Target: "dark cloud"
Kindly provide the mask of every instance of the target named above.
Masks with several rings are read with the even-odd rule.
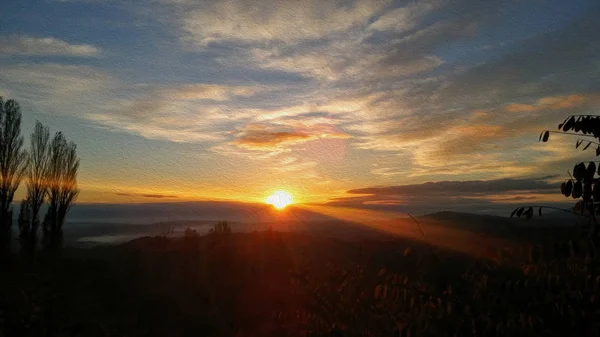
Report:
[[[142,194],[141,196],[148,198],[177,198],[177,196],[172,195],[154,194]]]
[[[330,206],[346,207],[397,212],[408,212],[418,214],[424,214],[439,211],[459,211],[475,213],[485,213],[501,215],[506,215],[521,202],[531,205],[546,205],[567,208],[572,206],[567,199],[564,203],[544,200],[540,195],[553,195],[559,193],[557,184],[548,181],[558,176],[544,176],[546,177],[509,179],[428,182],[421,184],[360,188],[347,191],[348,194],[360,194],[360,196],[343,197],[334,199],[326,204]]]
[[[523,192],[527,191],[539,193],[551,193],[556,191],[557,187],[555,183],[549,183],[548,180],[559,176],[557,175],[535,178],[522,178],[518,179],[512,178],[489,180],[454,181],[427,182],[422,184],[402,185],[382,187],[374,187],[350,190],[346,193],[355,194],[368,194],[377,196],[400,195],[405,195],[409,196],[418,195],[433,195],[464,196]]]
[[[114,194],[120,196],[135,197],[154,198],[154,199],[173,198],[177,198],[179,197],[174,195],[160,194],[146,194],[128,193],[116,193]]]

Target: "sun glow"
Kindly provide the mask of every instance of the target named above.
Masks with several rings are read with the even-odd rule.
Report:
[[[266,203],[272,205],[276,208],[280,210],[291,204],[292,204],[293,200],[292,196],[287,192],[283,191],[278,191],[266,198]]]

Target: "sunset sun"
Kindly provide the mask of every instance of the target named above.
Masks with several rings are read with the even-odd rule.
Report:
[[[292,196],[287,192],[283,191],[278,191],[266,198],[266,203],[272,205],[276,208],[280,210],[291,204],[292,204],[293,200]]]

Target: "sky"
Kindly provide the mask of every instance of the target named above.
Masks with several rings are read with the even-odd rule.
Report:
[[[593,151],[574,151],[575,137],[552,135],[549,143],[537,142],[540,130],[553,129],[569,114],[598,113],[600,106],[600,4],[594,0],[522,0],[484,1],[476,0],[344,1],[149,0],[145,1],[77,0],[45,1],[7,0],[0,8],[0,95],[20,102],[26,143],[37,119],[76,143],[81,160],[78,203],[114,203],[203,200],[262,201],[275,190],[288,190],[299,203],[324,203],[356,206],[426,204],[490,207],[500,204],[564,201],[557,187],[575,161],[593,158]]]

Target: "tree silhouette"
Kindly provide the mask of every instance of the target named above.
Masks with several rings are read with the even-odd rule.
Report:
[[[5,101],[0,96],[0,235],[4,244],[8,243],[10,239],[12,224],[12,210],[11,205],[16,191],[26,171],[28,159],[27,153],[23,148],[23,138],[20,133],[21,125],[21,114],[19,104],[14,100],[10,99]]]
[[[209,231],[209,233],[220,234],[231,234],[231,228],[228,222],[224,221],[218,221]]]
[[[598,225],[597,221],[597,217],[600,212],[600,178],[595,176],[600,176],[600,165],[596,165],[596,161],[591,161],[587,165],[582,162],[576,163],[572,172],[568,172],[569,176],[560,186],[561,193],[566,197],[570,197],[577,200],[572,210],[565,210],[548,206],[530,206],[520,207],[512,211],[511,216],[523,217],[528,220],[532,218],[535,212],[534,209],[538,209],[537,215],[542,216],[542,208],[556,209],[575,213],[593,220],[589,235],[597,239],[598,233],[597,229]],[[600,116],[592,115],[573,115],[566,118],[563,122],[558,125],[558,131],[543,130],[539,137],[539,141],[548,142],[551,133],[571,135],[575,135],[581,137],[587,137],[588,139],[581,138],[576,140],[575,147],[577,150],[583,145],[582,149],[595,148],[596,156],[600,156],[600,142],[591,140],[590,138],[600,141]]]
[[[48,190],[49,145],[50,135],[49,129],[38,121],[36,124],[34,131],[31,135],[31,145],[30,159],[27,171],[27,200],[22,203],[22,208],[24,204],[28,209],[27,219],[30,223],[26,225],[19,220],[19,227],[21,231],[21,241],[26,240],[30,241],[29,245],[35,247],[36,238],[39,225],[39,212],[41,207],[44,203]]]
[[[79,159],[76,152],[76,145],[72,142],[67,142],[64,136],[61,132],[57,132],[53,140],[50,142],[48,166],[46,178],[48,183],[48,199],[49,207],[44,220],[44,234],[46,243],[53,247],[59,246],[62,239],[62,229],[66,215],[79,193],[77,186],[77,176],[79,165]]]
[[[28,255],[32,254],[35,249],[37,241],[37,238],[31,227],[32,225],[32,214],[31,203],[29,199],[23,199],[21,202],[19,214],[17,223],[19,228],[20,234],[19,242],[20,240],[21,249],[24,254]]]

